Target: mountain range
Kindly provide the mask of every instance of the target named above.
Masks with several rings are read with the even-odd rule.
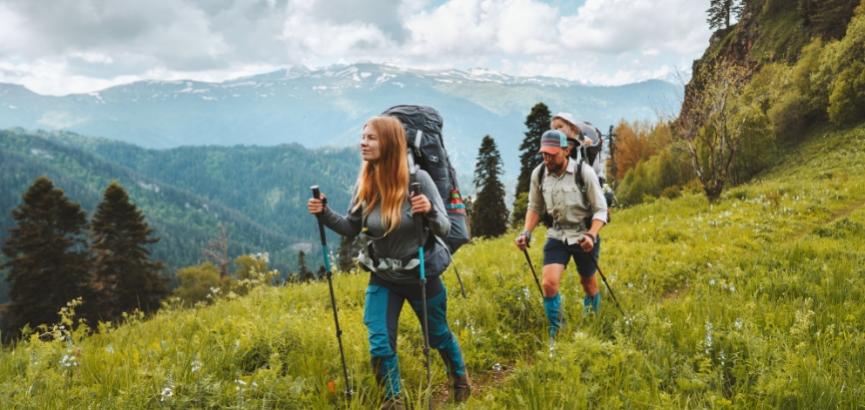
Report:
[[[580,119],[590,121],[604,131],[620,120],[656,120],[659,115],[675,115],[680,104],[682,88],[666,81],[652,80],[621,86],[595,86],[567,80],[547,77],[515,77],[483,69],[427,71],[367,63],[333,66],[314,70],[298,67],[216,83],[192,81],[143,81],[113,87],[92,93],[51,96],[37,94],[19,85],[0,84],[0,128],[21,127],[26,129],[63,130],[122,141],[148,148],[173,148],[181,146],[215,145],[230,146],[239,144],[269,146],[295,142],[309,148],[349,146],[355,144],[364,120],[396,104],[425,104],[436,108],[443,114],[446,146],[454,162],[464,176],[471,173],[480,141],[487,133],[495,139],[502,154],[506,180],[514,179],[518,168],[517,149],[525,131],[525,118],[534,104],[544,102],[553,111],[568,111]]]

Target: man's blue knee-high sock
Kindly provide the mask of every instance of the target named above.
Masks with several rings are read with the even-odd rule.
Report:
[[[548,297],[544,296],[544,304],[545,312],[549,322],[549,334],[551,337],[555,337],[561,325],[561,296],[559,292],[554,296]]]

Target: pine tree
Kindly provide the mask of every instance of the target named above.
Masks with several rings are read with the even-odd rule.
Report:
[[[519,225],[525,217],[527,206],[527,194],[529,189],[531,173],[542,161],[541,157],[538,153],[540,138],[543,132],[550,128],[551,114],[548,107],[543,103],[539,101],[532,109],[525,122],[527,128],[524,139],[520,146],[520,171],[517,182],[513,210],[513,225]]]
[[[730,20],[731,14],[736,13],[738,16],[741,12],[742,8],[738,1],[732,0],[711,0],[709,9],[707,11],[708,16],[707,21],[709,24],[711,30],[722,29],[730,28]]]
[[[298,275],[298,280],[304,282],[313,280],[314,276],[313,272],[308,269],[305,262],[305,257],[306,255],[304,251],[300,250],[298,254],[298,264],[299,268]]]
[[[46,177],[39,177],[28,189],[22,198],[23,202],[11,212],[17,225],[11,229],[2,249],[8,261],[2,266],[9,269],[6,279],[10,285],[9,302],[6,321],[10,335],[15,335],[25,325],[33,326],[54,323],[58,320],[58,310],[71,300],[78,297],[84,297],[86,302],[91,295],[89,291],[90,275],[90,260],[85,237],[86,217],[79,205],[70,201],[60,189],[55,188],[51,180]]]
[[[116,182],[112,182],[106,189],[92,221],[92,248],[95,256],[94,267],[94,285],[100,296],[100,315],[105,319],[119,319],[122,313],[138,309],[146,313],[152,312],[159,308],[161,299],[167,294],[166,281],[160,274],[162,263],[151,261],[148,246],[160,240],[152,236],[153,231],[148,225],[143,215],[130,200],[125,190]]]
[[[508,212],[504,200],[505,193],[504,186],[499,178],[502,174],[502,165],[500,153],[493,138],[488,135],[483,138],[478,154],[474,176],[474,183],[478,193],[473,205],[473,235],[480,237],[492,237],[501,235],[506,231]]]

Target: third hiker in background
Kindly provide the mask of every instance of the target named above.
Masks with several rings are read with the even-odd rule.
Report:
[[[568,142],[568,157],[574,160],[582,159],[593,168],[603,191],[608,207],[614,206],[615,196],[612,189],[607,183],[606,176],[606,162],[607,158],[603,148],[603,137],[599,130],[590,123],[585,121],[576,121],[571,113],[561,112],[554,115],[551,120],[551,129],[558,130],[566,134]]]
[[[586,310],[597,312],[600,306],[600,293],[595,273],[597,259],[600,253],[600,241],[599,232],[607,221],[607,204],[597,177],[592,167],[580,161],[569,158],[567,136],[558,130],[549,130],[542,135],[539,152],[543,155],[543,162],[532,173],[530,182],[529,199],[523,232],[516,238],[516,245],[521,250],[529,246],[532,232],[544,216],[549,220],[546,242],[543,249],[544,257],[542,279],[545,312],[549,322],[550,348],[561,325],[562,299],[559,290],[561,279],[569,261],[573,258],[581,278],[581,283],[585,293],[584,306]]]

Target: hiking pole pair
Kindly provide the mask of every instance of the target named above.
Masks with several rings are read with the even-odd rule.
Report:
[[[324,227],[321,218],[321,213],[315,215],[318,222],[325,272],[329,288],[330,297],[332,308],[336,331],[336,335],[338,343],[343,373],[346,385],[344,393],[346,397],[351,397],[353,393],[348,375],[343,346],[341,338],[342,334],[338,319],[337,309],[332,281],[332,272]],[[320,191],[318,185],[310,186],[314,199],[320,199]],[[324,206],[326,203],[326,199],[322,201]]]
[[[426,289],[426,278],[424,252],[424,246],[423,233],[424,229],[423,220],[423,216],[416,212],[413,216],[414,222],[416,226],[418,238],[418,252],[419,268],[420,284],[422,300],[422,321],[424,337],[424,346],[423,350],[425,357],[425,361],[427,384],[427,389],[431,389],[431,374],[429,352],[430,350],[428,324],[428,313]],[[410,196],[413,197],[420,194],[420,182],[412,182],[410,185]],[[432,408],[431,396],[428,400],[429,407]]]

